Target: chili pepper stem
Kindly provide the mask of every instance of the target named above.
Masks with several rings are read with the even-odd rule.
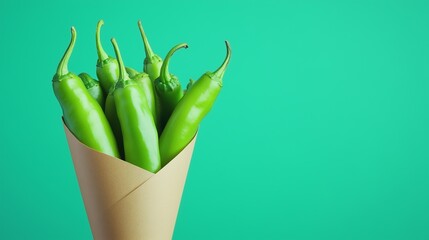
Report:
[[[230,60],[231,54],[231,50],[230,45],[228,41],[225,41],[226,46],[227,50],[226,57],[224,61],[220,67],[214,72],[214,76],[219,79],[222,79],[225,72],[226,68],[228,65]]]
[[[145,33],[142,25],[141,20],[138,21],[138,25],[141,35],[141,36],[144,42],[144,46],[145,50],[146,58],[152,58],[154,55],[154,53],[150,45]]]
[[[101,27],[104,25],[104,21],[103,20],[99,20],[97,25],[96,32],[96,45],[98,57],[99,57],[99,61],[102,61],[108,58],[108,56],[106,52],[104,50],[101,43],[100,36]]]
[[[117,57],[119,68],[119,77],[118,81],[130,80],[128,79],[130,79],[127,73],[126,72],[125,66],[123,63],[122,57],[116,40],[115,38],[112,38],[111,41],[114,47],[114,50]]]
[[[71,39],[70,43],[63,56],[58,66],[56,74],[58,75],[56,76],[61,76],[66,74],[69,73],[68,68],[68,62],[69,60],[75,44],[77,35],[75,28],[72,25],[71,30]]]
[[[170,80],[170,74],[168,68],[169,63],[170,59],[173,55],[178,49],[183,48],[187,49],[188,47],[189,46],[185,43],[177,45],[170,50],[167,55],[161,68],[160,76],[162,81],[165,82]]]

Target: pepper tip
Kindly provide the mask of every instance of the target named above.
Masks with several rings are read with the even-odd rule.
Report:
[[[225,43],[228,50],[230,50],[230,45],[228,40],[225,40]]]
[[[227,66],[229,63],[231,56],[231,50],[229,42],[226,39],[225,41],[226,47],[226,51],[227,51],[225,59],[221,66],[214,72],[215,76],[216,76],[221,80],[223,76]]]
[[[76,30],[74,26],[71,27],[71,32],[72,36],[76,35]]]

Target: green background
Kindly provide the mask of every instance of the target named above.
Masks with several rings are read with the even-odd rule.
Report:
[[[137,20],[141,19],[155,51],[163,57],[174,44],[186,41],[191,47],[176,53],[169,68],[185,85],[189,78],[197,79],[204,71],[216,69],[225,56],[224,40],[229,39],[233,50],[232,60],[224,79],[224,87],[213,109],[203,122],[190,168],[173,239],[389,239],[429,239],[429,1],[364,0],[360,1],[225,1],[17,1],[0,1],[0,66],[2,78],[0,126],[0,239],[91,239],[91,234],[61,122],[61,109],[52,92],[51,79],[70,38],[70,27],[75,25],[79,37],[68,68],[76,73],[85,71],[95,76],[96,55],[94,37],[96,23],[101,18],[106,21],[101,35],[106,50],[113,55],[109,39],[114,36],[118,41],[126,64],[139,69],[145,56],[137,26]]]

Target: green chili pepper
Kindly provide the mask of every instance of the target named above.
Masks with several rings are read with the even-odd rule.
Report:
[[[114,38],[111,40],[114,47],[116,56],[118,60],[120,69],[119,79],[114,88],[112,94],[114,98],[115,105],[123,136],[125,153],[125,160],[131,163],[154,173],[158,171],[161,165],[160,160],[158,140],[158,135],[152,114],[144,96],[144,93],[140,86],[130,79],[126,71],[116,40]]]
[[[156,115],[156,111],[155,96],[153,89],[153,85],[152,81],[147,73],[143,72],[139,72],[136,70],[132,68],[128,67],[126,67],[126,71],[130,78],[135,81],[141,86],[145,94],[146,99],[155,119]]]
[[[173,112],[165,128],[160,137],[160,150],[162,166],[164,166],[171,160],[190,142],[197,132],[199,124],[213,106],[214,102],[220,91],[222,86],[222,79],[227,66],[230,60],[231,54],[231,50],[228,42],[226,41],[227,54],[225,59],[221,66],[214,72],[207,72],[200,77],[192,86],[183,97]]]
[[[153,114],[154,118],[156,118],[156,113],[155,95],[154,93],[152,79],[151,81],[150,77],[147,73],[143,72],[139,72],[136,70],[132,68],[128,67],[126,67],[126,71],[130,78],[135,81],[141,86],[145,94],[146,99],[151,110]]]
[[[160,134],[177,104],[183,96],[183,91],[180,82],[176,76],[169,73],[168,68],[169,62],[174,53],[179,49],[184,48],[188,48],[188,45],[186,43],[182,43],[175,46],[169,51],[162,66],[160,75],[154,82],[155,86],[155,90],[157,95],[158,105],[158,120],[159,122],[158,127]]]
[[[92,97],[97,101],[102,108],[103,109],[104,109],[105,103],[105,97],[102,89],[98,81],[92,78],[89,74],[85,73],[82,73],[78,75],[82,80],[86,88],[89,92]]]
[[[106,118],[107,118],[111,126],[113,132],[116,139],[117,144],[119,153],[119,158],[124,159],[125,154],[124,153],[123,137],[121,128],[117,113],[117,112],[113,95],[114,87],[115,86],[112,86],[111,90],[106,99],[105,104],[105,110],[104,110]]]
[[[76,137],[76,138],[89,147],[106,154],[117,157],[119,156],[116,142],[109,124],[100,106],[94,98],[90,95],[81,79],[76,75],[68,71],[68,62],[74,47],[77,35],[73,26],[71,29],[71,41],[58,66],[57,71],[53,78],[53,89],[57,99],[61,106],[65,123],[70,130]]]
[[[143,69],[147,74],[149,74],[150,79],[153,81],[159,77],[161,69],[163,63],[162,58],[154,53],[149,43],[143,28],[142,25],[141,21],[139,19],[138,24],[139,28],[144,45],[146,57],[144,60],[144,64]]]
[[[124,156],[123,135],[118,117],[114,99],[112,92],[114,91],[114,86],[108,95],[106,99],[105,108],[105,114],[111,125],[113,131],[116,138],[119,151],[122,159]],[[155,122],[156,124],[156,112],[155,99],[152,82],[147,74],[143,72],[141,73],[137,72],[137,74],[129,81],[133,81],[142,88],[144,94],[143,98],[144,97],[147,102],[153,116]],[[136,71],[134,69],[128,68],[130,70],[126,71],[129,77],[130,76],[128,72]]]
[[[155,123],[157,123],[157,112],[156,108],[155,95],[154,93],[152,80],[150,79],[149,75],[143,72],[132,77],[132,80],[136,82],[142,89],[144,93],[144,96],[150,109],[154,119]]]
[[[130,78],[132,78],[137,75],[141,73],[136,70],[132,68],[128,67],[126,67],[126,71]]]
[[[104,20],[99,20],[96,30],[96,45],[98,57],[97,64],[96,73],[104,92],[106,95],[109,93],[110,89],[116,82],[119,76],[119,70],[118,63],[116,59],[108,56],[104,50],[101,43],[100,36],[100,32],[101,28],[104,23]]]
[[[142,88],[144,95],[153,116],[155,122],[156,124],[156,115],[155,96],[153,90],[153,85],[148,75],[144,72],[140,73],[135,70],[131,68],[126,67],[126,72],[130,78],[130,73],[134,75],[131,81],[133,81]],[[123,159],[124,153],[123,138],[120,123],[117,114],[114,98],[112,93],[114,89],[112,88],[106,99],[105,112],[106,116],[110,123],[118,144],[119,152]]]

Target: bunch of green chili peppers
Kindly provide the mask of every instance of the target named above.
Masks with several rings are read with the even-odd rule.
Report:
[[[225,41],[227,53],[225,59],[219,68],[213,72],[206,72],[198,80],[190,82],[184,92],[178,78],[169,72],[169,64],[173,55],[177,50],[189,47],[185,42],[175,46],[168,52],[164,60],[152,50],[140,21],[138,21],[138,26],[143,42],[146,55],[141,72],[125,66],[117,41],[113,37],[111,41],[116,57],[109,56],[103,48],[100,36],[101,28],[104,23],[101,19],[97,24],[95,40],[98,58],[96,65],[97,80],[86,73],[74,74],[68,70],[68,63],[75,45],[77,34],[75,28],[71,27],[71,40],[58,66],[52,81],[54,93],[62,108],[64,122],[77,139],[89,147],[100,152],[122,159],[151,172],[155,173],[168,163],[190,142],[197,132],[200,123],[212,107],[222,87],[222,79],[231,57],[229,42]]]

